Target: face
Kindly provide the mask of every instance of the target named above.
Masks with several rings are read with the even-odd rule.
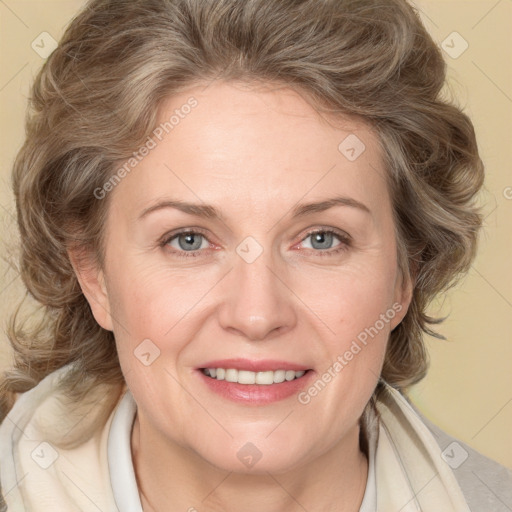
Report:
[[[161,122],[172,120],[172,129],[154,132],[148,151],[111,191],[103,268],[82,283],[98,323],[114,332],[123,373],[138,406],[138,420],[147,432],[220,468],[231,471],[283,471],[306,464],[355,437],[358,420],[378,381],[389,335],[406,313],[410,295],[398,272],[392,208],[376,134],[363,122],[347,118],[328,123],[299,95],[288,89],[270,90],[229,83],[214,83],[208,87],[196,86],[168,100],[161,112]]]

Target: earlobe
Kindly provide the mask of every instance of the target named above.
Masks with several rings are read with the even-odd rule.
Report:
[[[412,299],[414,289],[413,278],[409,275],[402,277],[397,284],[396,288],[395,299],[393,307],[397,313],[391,322],[391,331],[400,324],[407,313],[409,307]]]
[[[107,330],[113,331],[112,319],[110,311],[110,303],[103,270],[99,266],[93,257],[89,254],[80,249],[73,249],[68,251],[69,258],[82,291],[89,304],[94,317],[100,326]]]

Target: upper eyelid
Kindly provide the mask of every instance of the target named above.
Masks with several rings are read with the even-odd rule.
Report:
[[[200,228],[186,228],[177,232],[173,231],[165,234],[159,239],[161,243],[167,243],[172,240],[178,236],[185,234],[200,234],[209,240],[205,232]]]

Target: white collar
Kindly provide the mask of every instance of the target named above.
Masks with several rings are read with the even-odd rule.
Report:
[[[123,512],[143,512],[136,480],[131,453],[131,434],[137,410],[136,404],[130,392],[126,391],[115,412],[110,428],[107,447],[109,471],[113,494],[118,509]],[[369,430],[368,435],[369,464],[367,484],[361,507],[359,512],[376,512],[376,493],[375,456],[378,433],[377,422],[371,421],[372,426]]]
[[[136,414],[137,408],[136,404],[130,392],[128,390],[120,401],[113,418],[110,428],[107,444],[107,452],[110,478],[115,502],[119,510],[123,512],[143,512],[135,476],[131,452],[131,434]]]

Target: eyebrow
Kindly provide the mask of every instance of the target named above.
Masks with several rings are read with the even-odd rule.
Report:
[[[222,220],[222,215],[213,205],[191,203],[179,200],[163,200],[143,210],[139,217],[141,219],[153,212],[160,210],[169,208],[176,209],[191,215],[204,218],[218,220]],[[337,196],[317,202],[302,204],[295,206],[291,211],[294,218],[307,216],[311,214],[325,211],[336,206],[344,206],[358,209],[366,213],[371,214],[370,209],[364,204],[350,197]]]

